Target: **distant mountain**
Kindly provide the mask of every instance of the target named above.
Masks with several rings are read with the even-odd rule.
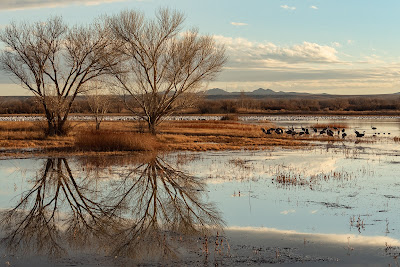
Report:
[[[260,88],[258,89],[257,89],[251,92],[247,93],[249,95],[271,95],[276,94],[278,93],[270,89],[266,89]]]
[[[214,89],[210,89],[206,91],[206,95],[230,95],[231,93],[219,88],[212,88]]]
[[[285,96],[285,95],[289,96],[293,96],[300,95],[298,96],[305,95],[312,95],[308,93],[287,92],[285,92],[281,91],[277,92],[271,89],[267,89],[259,88],[255,90],[250,92],[244,92],[245,95],[250,96],[273,96],[271,95],[278,96]],[[241,92],[228,92],[222,89],[218,88],[212,88],[214,89],[207,90],[206,93],[207,96],[237,96],[241,94]]]

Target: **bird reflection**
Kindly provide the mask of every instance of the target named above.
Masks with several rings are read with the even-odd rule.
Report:
[[[113,256],[127,256],[134,259],[142,259],[149,257],[158,259],[177,255],[177,250],[182,250],[182,246],[190,246],[190,240],[195,240],[196,236],[203,235],[213,229],[221,229],[223,222],[215,206],[205,200],[205,185],[202,180],[178,170],[158,156],[152,156],[144,163],[131,165],[120,172],[111,174],[110,179],[102,179],[72,169],[82,169],[77,161],[70,167],[66,158],[48,158],[32,182],[31,188],[22,194],[19,203],[12,209],[3,211],[1,215],[1,225],[6,235],[2,240],[9,250],[44,254],[58,257],[74,249],[94,249]]]

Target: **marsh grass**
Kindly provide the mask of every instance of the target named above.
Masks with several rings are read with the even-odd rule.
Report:
[[[149,134],[145,134],[128,132],[121,132],[105,130],[99,131],[90,130],[88,131],[83,131],[75,136],[75,146],[78,150],[91,151],[152,151],[156,150],[159,146],[157,141],[155,137]]]
[[[221,117],[221,121],[238,121],[239,119],[238,115],[234,114],[227,114]]]

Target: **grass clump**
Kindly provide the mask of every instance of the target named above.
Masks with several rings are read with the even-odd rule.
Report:
[[[222,122],[223,121],[238,121],[239,119],[238,115],[234,114],[228,114],[221,117]]]
[[[93,131],[83,131],[75,136],[75,147],[80,150],[89,151],[153,151],[157,149],[159,145],[156,139],[153,135],[147,134],[127,132],[105,131]]]

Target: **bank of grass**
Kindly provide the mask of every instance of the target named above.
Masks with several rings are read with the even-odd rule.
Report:
[[[159,145],[156,137],[150,134],[146,134],[129,132],[125,132],[105,130],[88,130],[79,132],[75,137],[75,148],[82,151],[96,151],[100,152],[105,151],[154,151],[158,149]]]
[[[109,153],[120,153],[128,151],[159,151],[187,150],[192,151],[219,150],[262,149],[276,146],[285,147],[294,147],[303,146],[309,143],[304,141],[313,139],[309,137],[295,137],[284,135],[266,135],[261,131],[261,127],[267,128],[276,126],[266,121],[259,125],[248,124],[238,121],[166,121],[158,127],[158,133],[156,137],[148,134],[138,134],[141,127],[137,122],[117,121],[106,121],[101,124],[101,128],[99,132],[94,131],[95,126],[93,122],[71,122],[72,129],[69,135],[61,137],[44,137],[42,128],[33,122],[0,122],[0,147],[4,150],[17,150],[21,148],[38,151],[37,153],[65,152],[79,154],[103,151]]]

